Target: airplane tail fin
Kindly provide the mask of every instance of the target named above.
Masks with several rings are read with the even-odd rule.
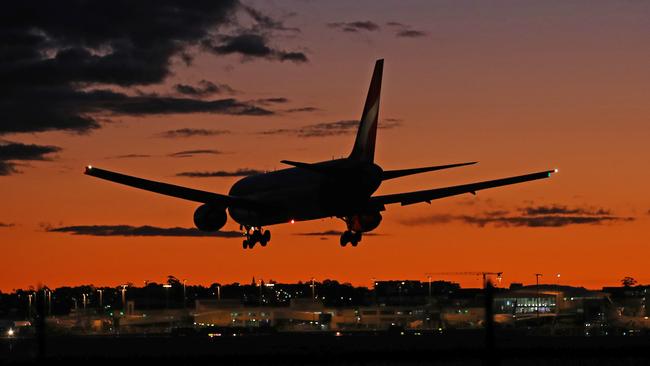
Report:
[[[376,60],[376,62],[370,85],[368,92],[354,146],[349,158],[354,160],[373,163],[374,156],[378,117],[383,67],[383,59]]]

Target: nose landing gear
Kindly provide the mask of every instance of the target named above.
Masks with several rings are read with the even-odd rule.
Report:
[[[269,230],[264,230],[260,227],[245,227],[245,233],[246,239],[244,239],[242,245],[243,249],[252,249],[258,242],[263,248],[269,243],[271,238],[271,234]]]

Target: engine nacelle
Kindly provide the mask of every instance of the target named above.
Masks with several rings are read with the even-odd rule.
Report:
[[[225,208],[208,204],[200,205],[195,211],[193,217],[195,226],[202,231],[210,232],[217,231],[223,227],[227,221],[227,216]]]
[[[346,221],[350,230],[357,232],[366,232],[371,231],[378,227],[382,219],[381,213],[377,212],[371,212],[369,213],[365,213],[353,215],[346,218]]]

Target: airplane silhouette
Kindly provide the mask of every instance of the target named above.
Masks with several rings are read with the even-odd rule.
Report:
[[[227,221],[226,209],[244,232],[243,248],[253,248],[257,242],[264,247],[271,239],[270,230],[263,230],[263,226],[331,217],[337,217],[345,222],[347,229],[340,237],[341,246],[351,245],[356,246],[362,240],[362,233],[371,231],[379,226],[386,205],[398,203],[403,206],[468,193],[475,194],[479,190],[547,178],[558,169],[493,180],[441,188],[394,194],[372,196],[383,181],[415,174],[475,164],[471,162],[400,170],[384,170],[374,162],[374,157],[383,66],[383,59],[376,62],[352,152],[347,158],[311,163],[281,160],[291,168],[245,177],[235,183],[226,195],[143,179],[89,166],[85,170],[85,174],[110,181],[161,194],[201,203],[194,213],[194,222],[199,231],[219,231]]]

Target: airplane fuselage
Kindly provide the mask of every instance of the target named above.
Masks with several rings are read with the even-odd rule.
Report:
[[[261,210],[256,210],[238,207],[228,208],[231,218],[240,224],[248,226],[263,226],[289,222],[293,220],[300,221],[336,216],[343,216],[360,213],[369,209],[368,204],[370,197],[377,189],[381,182],[382,170],[377,164],[352,161],[348,159],[339,159],[314,164],[309,168],[295,167],[246,177],[236,182],[229,191],[230,196],[253,200],[268,208]]]

